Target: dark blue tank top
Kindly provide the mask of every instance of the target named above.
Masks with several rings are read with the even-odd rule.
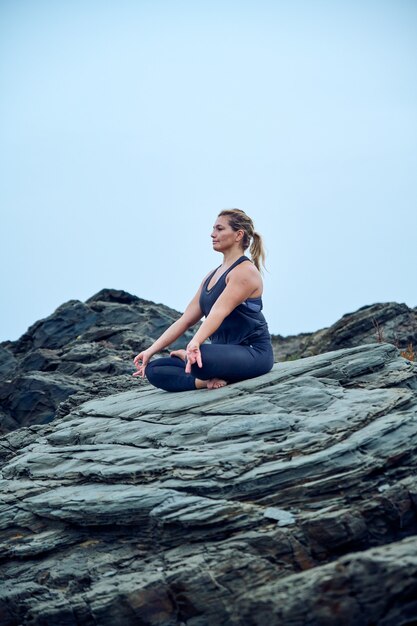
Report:
[[[210,338],[212,343],[243,345],[254,345],[267,342],[270,343],[270,336],[265,318],[261,311],[262,309],[262,300],[259,296],[258,298],[249,298],[235,308],[223,321],[219,327]],[[240,256],[221,276],[212,288],[208,290],[208,284],[218,268],[211,273],[204,283],[201,293],[199,303],[203,314],[207,317],[213,305],[224,290],[226,286],[226,276],[232,269],[242,262],[251,260],[245,256]]]

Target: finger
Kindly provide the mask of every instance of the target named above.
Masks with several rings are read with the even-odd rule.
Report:
[[[197,363],[200,368],[203,366],[201,353],[202,352],[198,351],[197,356]]]
[[[146,366],[143,364],[141,365],[137,365],[137,371],[132,374],[132,375],[136,377],[139,376],[143,378],[145,375],[145,370]]]
[[[191,373],[191,365],[190,361],[187,360],[186,367],[185,366],[185,371],[187,374]]]

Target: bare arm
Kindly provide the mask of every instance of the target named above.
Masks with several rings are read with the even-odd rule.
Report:
[[[181,317],[172,324],[164,332],[148,349],[143,351],[136,356],[134,361],[137,371],[132,375],[144,377],[145,369],[148,362],[153,355],[167,347],[182,335],[189,328],[198,322],[202,318],[203,314],[200,307],[199,302],[202,287],[206,278],[205,276],[196,294],[186,308]]]
[[[181,336],[189,328],[198,322],[202,318],[203,314],[199,305],[200,288],[190,303],[189,303],[181,317],[168,327],[160,337],[151,345],[149,349],[154,354],[160,351],[168,346]]]
[[[240,268],[241,272],[232,272],[225,289],[213,306],[209,314],[195,335],[194,340],[201,344],[217,330],[225,318],[240,304],[250,297],[259,285],[258,279],[255,273],[246,270],[252,268]]]
[[[234,271],[229,274],[229,279],[225,289],[213,306],[209,314],[187,347],[187,364],[186,371],[191,372],[191,364],[196,363],[201,367],[202,361],[199,346],[218,329],[225,318],[240,304],[257,292],[262,283],[258,272],[253,266],[245,268],[239,265]]]

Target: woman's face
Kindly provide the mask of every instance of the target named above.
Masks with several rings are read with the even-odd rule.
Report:
[[[232,247],[238,242],[242,240],[243,230],[235,231],[232,229],[226,216],[219,216],[214,224],[211,236],[212,238],[213,249],[217,251],[224,251]]]

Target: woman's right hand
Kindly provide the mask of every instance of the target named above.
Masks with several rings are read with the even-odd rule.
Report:
[[[196,363],[200,368],[203,366],[201,353],[200,348],[200,343],[192,339],[188,344],[186,350],[186,362],[185,373],[191,373],[191,366]]]
[[[153,352],[149,348],[141,352],[134,358],[134,363],[137,369],[137,371],[132,374],[135,377],[139,376],[144,378],[145,374],[145,370],[148,363],[150,359],[153,355]]]

